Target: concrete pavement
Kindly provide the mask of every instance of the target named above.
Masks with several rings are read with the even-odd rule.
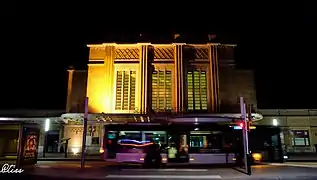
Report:
[[[68,157],[66,159],[64,153],[46,153],[44,158],[42,154],[39,154],[38,159],[38,161],[80,161],[81,159],[81,154],[78,154],[68,153]],[[104,161],[101,157],[101,155],[85,155],[85,160],[88,161]]]
[[[317,162],[287,162],[285,163],[268,163],[268,165],[279,166],[283,166],[298,167],[314,168],[317,168]],[[316,170],[317,172],[317,169]]]
[[[91,180],[98,179],[147,179],[214,179],[274,179],[278,178],[281,179],[317,179],[317,169],[311,168],[278,166],[268,165],[257,165],[252,168],[252,176],[248,176],[233,168],[197,167],[192,167],[172,168],[172,167],[157,169],[145,169],[135,166],[134,167],[130,166],[126,167],[112,166],[81,169],[79,168],[46,168],[36,167],[32,169],[27,169],[25,174],[35,179],[41,177],[47,179],[87,179]]]
[[[81,167],[81,162],[79,161],[39,161],[35,166],[35,168],[39,168],[48,169],[46,168],[53,169],[77,169]],[[115,162],[96,161],[86,161],[85,164],[85,168],[99,168],[109,166],[115,166],[119,164]]]
[[[26,167],[22,176],[34,179],[43,179],[50,180],[57,179],[61,180],[66,179],[85,179],[89,180],[100,179],[152,179],[228,179],[277,179],[275,178],[284,179],[317,179],[317,163],[286,163],[284,164],[274,163],[263,165],[257,165],[252,167],[252,176],[248,176],[242,173],[237,169],[227,166],[221,166],[217,165],[211,166],[170,166],[158,169],[143,169],[138,165],[120,165],[114,162],[85,162],[85,169],[80,169],[80,162],[64,161],[43,161],[31,167]],[[0,174],[0,176],[5,174]]]

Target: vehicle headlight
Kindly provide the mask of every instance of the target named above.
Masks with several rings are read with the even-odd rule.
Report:
[[[256,161],[261,161],[262,159],[262,154],[260,153],[252,153],[252,158]]]

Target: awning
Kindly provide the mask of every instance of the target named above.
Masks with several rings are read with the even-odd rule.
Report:
[[[191,113],[189,114],[174,115],[168,114],[151,115],[143,114],[106,114],[100,113],[102,114],[88,114],[88,122],[94,121],[108,123],[120,123],[143,122],[165,122],[169,121],[174,122],[194,122],[198,119],[201,122],[231,122],[236,119],[241,119],[241,114],[235,114],[231,113],[225,114],[214,114],[210,113],[196,114]],[[84,113],[69,113],[61,115],[61,119],[66,123],[70,121],[82,123],[84,117]],[[253,112],[252,116],[252,120],[257,121],[263,119],[262,115]]]

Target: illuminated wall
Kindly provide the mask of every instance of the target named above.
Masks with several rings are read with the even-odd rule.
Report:
[[[200,45],[178,44],[148,44],[140,43],[138,44],[107,44],[89,45],[90,50],[87,79],[86,94],[89,98],[89,112],[94,113],[146,113],[149,111],[165,111],[169,110],[176,111],[211,112],[219,112],[222,104],[230,103],[237,104],[236,99],[239,95],[245,96],[248,101],[256,104],[252,72],[248,71],[237,71],[234,66],[234,62],[233,53],[234,45],[204,44]],[[69,95],[76,90],[69,88]],[[240,82],[247,82],[243,84]]]

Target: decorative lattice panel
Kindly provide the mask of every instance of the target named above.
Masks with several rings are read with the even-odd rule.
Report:
[[[116,49],[116,52],[115,59],[138,59],[139,57],[139,49],[137,48],[120,48]]]
[[[171,46],[171,48],[154,48],[154,59],[173,59],[174,57],[174,50]]]
[[[208,59],[208,53],[209,55],[208,48],[196,48],[195,51],[195,59]]]
[[[76,133],[83,132],[83,128],[69,128],[69,132],[75,132]]]

